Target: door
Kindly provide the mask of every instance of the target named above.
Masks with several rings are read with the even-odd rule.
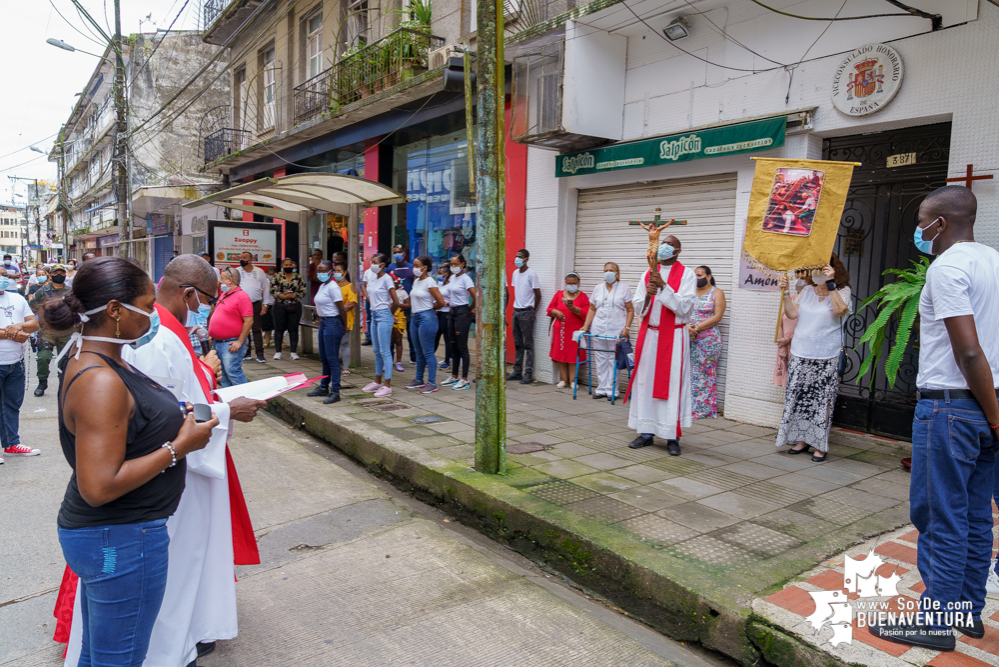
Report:
[[[946,184],[951,123],[942,123],[866,135],[824,139],[825,159],[862,162],[854,171],[835,248],[851,276],[853,314],[846,320],[844,342],[848,360],[847,370],[841,383],[833,423],[843,427],[903,439],[910,439],[918,368],[918,343],[913,336],[907,349],[894,387],[890,387],[883,369],[889,345],[884,351],[879,368],[857,383],[858,371],[868,353],[867,345],[858,350],[858,342],[878,314],[874,304],[859,310],[859,304],[895,277],[882,275],[886,269],[910,267],[921,255],[912,241],[918,207],[927,194]],[[889,161],[905,166],[888,167]],[[893,342],[895,332],[891,330],[889,342]],[[897,160],[892,157],[915,155]]]
[[[604,263],[611,261],[620,265],[622,280],[634,291],[644,271],[648,269],[646,257],[649,236],[640,227],[627,225],[629,220],[651,220],[658,205],[664,218],[687,219],[688,225],[670,228],[682,244],[681,263],[692,269],[704,264],[711,269],[718,287],[730,298],[737,275],[733,275],[735,229],[736,177],[733,173],[706,177],[675,179],[580,190],[578,198],[574,268],[580,276],[581,289],[590,296],[595,286],[603,281]],[[727,312],[719,326],[724,345],[717,372],[719,411],[723,408],[726,377],[729,318]],[[636,316],[632,331],[637,331],[638,320]]]

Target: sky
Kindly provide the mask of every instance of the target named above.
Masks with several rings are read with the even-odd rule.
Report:
[[[4,39],[0,41],[0,61],[5,63],[3,78],[6,103],[0,105],[0,204],[11,204],[12,194],[26,195],[27,187],[25,181],[10,181],[10,176],[44,179],[55,183],[57,166],[46,159],[61,125],[67,120],[77,98],[75,94],[83,89],[100,60],[84,53],[65,51],[47,44],[45,39],[54,38],[91,53],[102,53],[107,45],[94,42],[102,39],[86,24],[71,0],[0,0],[0,16],[4,17]],[[153,32],[158,28],[165,30],[179,14],[173,29],[196,29],[202,0],[120,0],[122,33]],[[113,32],[113,0],[78,0],[109,35]],[[32,144],[46,151],[45,156],[28,149]]]

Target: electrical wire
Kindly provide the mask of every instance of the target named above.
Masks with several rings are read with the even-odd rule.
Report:
[[[152,51],[135,73],[128,85],[131,86],[135,81],[146,66],[152,59],[159,47],[164,41],[165,41],[165,37],[156,43]],[[166,34],[169,34],[175,24],[191,0],[185,0],[184,4],[166,30]]]
[[[774,64],[786,67],[787,65],[769,58],[755,51],[742,43],[730,35],[722,28],[713,22],[707,13],[696,8],[690,0],[684,0],[691,10],[703,17],[709,24],[711,24],[722,37],[729,40],[754,55]]]
[[[80,30],[63,15],[56,6],[53,0],[49,0],[50,4],[55,11],[66,24],[86,39],[106,49],[107,45],[96,40],[91,36],[86,34]]]
[[[759,0],[750,0],[754,3],[774,13],[789,17],[803,20],[824,21],[841,21],[888,17],[907,17],[928,18],[911,13],[904,13],[882,14],[830,18],[828,17],[813,17],[798,15],[783,11],[767,5]]]
[[[0,160],[15,154],[24,150],[28,150],[32,146],[36,144],[51,138],[57,135],[59,133],[54,133],[46,137],[32,142],[28,145],[26,145],[7,154],[0,156]]]
[[[40,155],[27,161],[21,163],[4,169],[0,169],[0,173],[6,172],[20,167],[35,161],[42,158],[47,157],[44,155]]]
[[[808,48],[796,64],[787,68],[789,75],[788,87],[785,99],[785,104],[789,103],[790,94],[793,78],[793,72],[804,60],[810,51],[825,34],[833,24],[835,20],[831,20],[819,35]],[[843,0],[843,3],[835,16],[838,16],[843,10],[848,1],[849,0]]]

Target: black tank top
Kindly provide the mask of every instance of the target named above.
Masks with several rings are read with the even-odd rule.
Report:
[[[76,438],[65,426],[63,411],[64,398],[74,383],[83,373],[99,366],[89,366],[76,373],[63,390],[61,379],[59,395],[59,427],[60,441],[65,456],[73,471],[58,517],[58,525],[66,529],[143,522],[170,517],[174,513],[179,503],[185,485],[186,461],[182,460],[137,489],[99,507],[92,507],[82,497],[78,488],[76,474]],[[177,399],[171,392],[140,372],[128,369],[100,353],[90,353],[101,357],[115,371],[131,393],[135,403],[135,410],[127,428],[125,460],[136,459],[156,451],[166,442],[176,437],[184,421]]]

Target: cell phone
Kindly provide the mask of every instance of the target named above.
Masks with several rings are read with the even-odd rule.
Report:
[[[198,423],[202,423],[211,420],[212,416],[212,411],[209,405],[205,404],[194,404],[193,409],[193,413],[195,417],[195,421]]]

